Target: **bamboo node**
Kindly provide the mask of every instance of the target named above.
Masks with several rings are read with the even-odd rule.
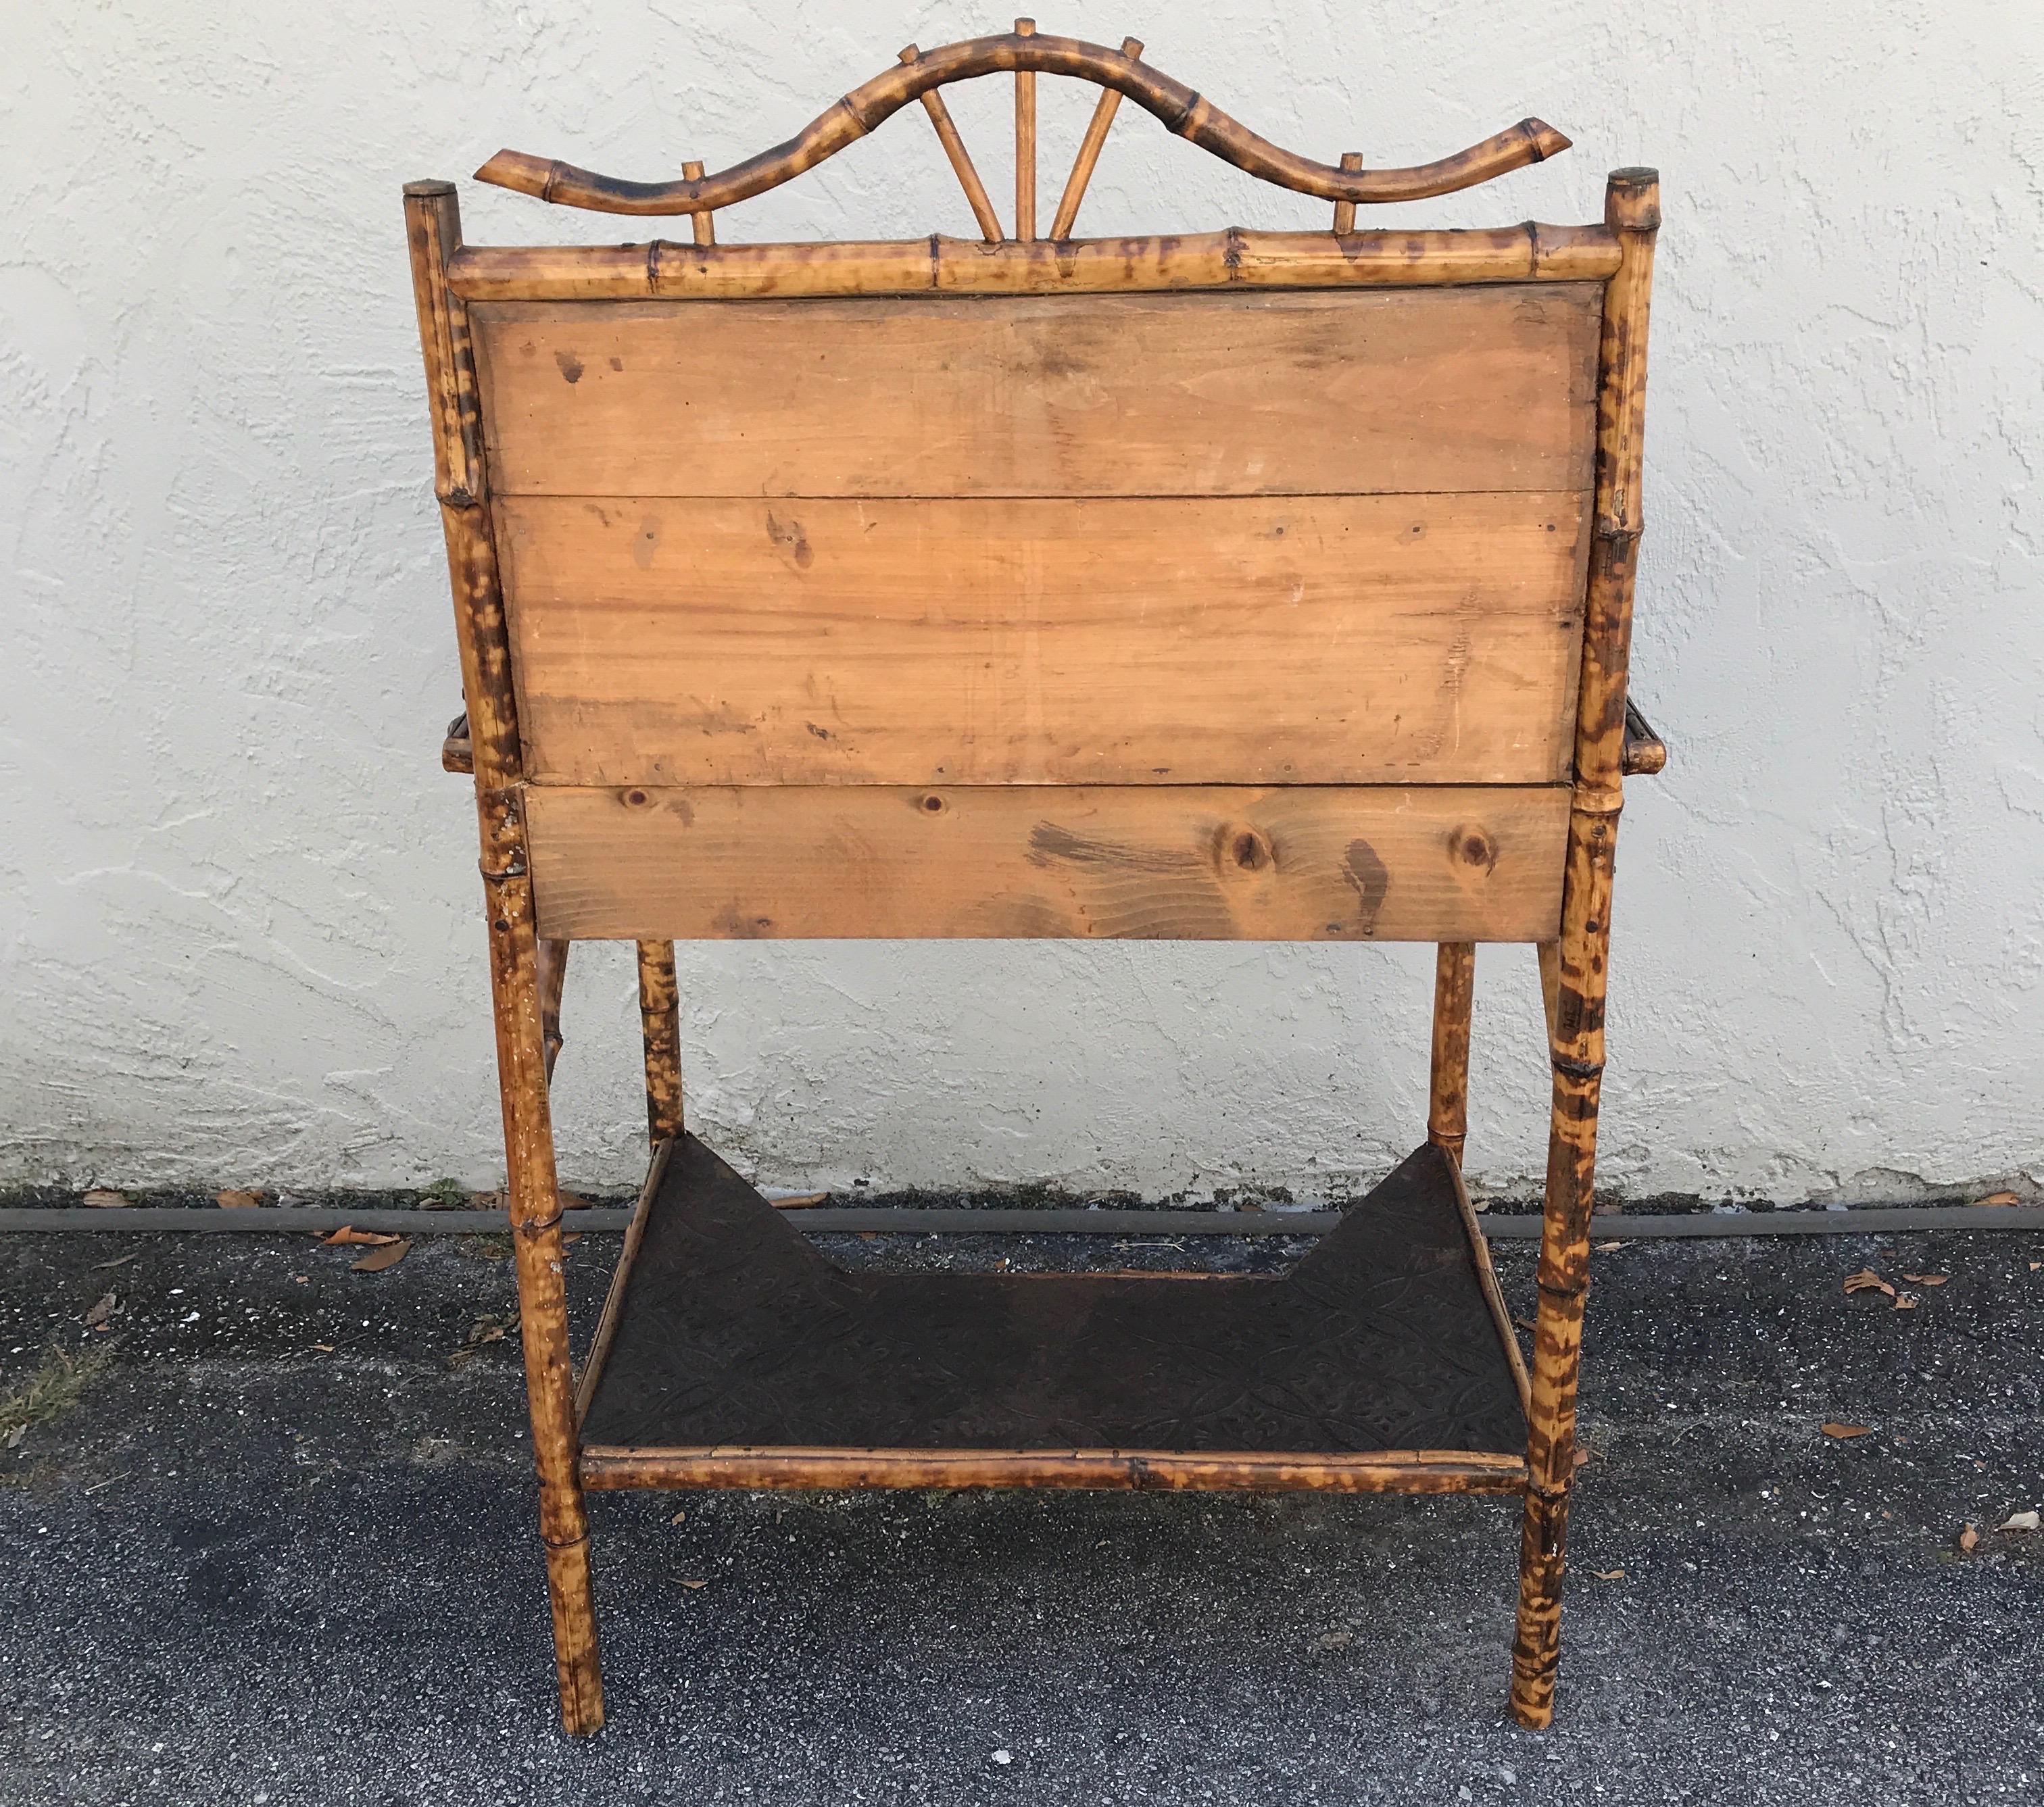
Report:
[[[559,1551],[570,1549],[589,1541],[590,1534],[586,1525],[579,1533],[564,1537],[557,1538],[548,1535],[543,1529],[540,1534],[541,1541],[549,1550]]]
[[[528,869],[524,848],[514,849],[508,863],[501,869],[494,869],[484,861],[478,861],[478,869],[486,883],[499,884],[527,875]]]
[[[559,1226],[563,1221],[563,1210],[558,1204],[551,1215],[543,1218],[527,1221],[515,1226],[517,1233],[528,1238],[536,1238]]]
[[[1552,1066],[1555,1071],[1577,1080],[1587,1080],[1600,1077],[1604,1069],[1604,1063],[1579,1061],[1558,1053],[1550,1055]]]

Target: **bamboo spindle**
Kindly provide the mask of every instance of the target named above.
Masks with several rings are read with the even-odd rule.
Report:
[[[640,941],[636,945],[649,1138],[655,1149],[663,1141],[679,1139],[684,1130],[683,1093],[680,1061],[678,984],[671,941]]]
[[[1018,69],[1015,75],[1016,208],[1016,239],[1025,242],[1035,240],[1036,109],[1035,73],[1032,70]],[[1033,36],[1035,29],[1033,19],[1019,18],[1015,21],[1015,35],[1019,37]]]
[[[1356,213],[1356,204],[1350,201],[1338,201],[1334,204],[1332,231],[1336,236],[1347,236],[1354,231]],[[1348,152],[1342,155],[1339,159],[1339,167],[1344,171],[1360,171],[1364,167],[1361,153]]]
[[[921,96],[922,103],[932,121],[940,144],[962,188],[985,240],[998,244],[1004,236],[995,211],[939,90],[932,88]],[[900,52],[899,60],[906,66],[918,62],[921,52],[912,43]]]
[[[690,215],[694,243],[699,246],[713,246],[716,242],[713,210],[702,210]],[[690,182],[700,181],[705,174],[705,164],[700,161],[690,161],[682,163],[683,178]]]
[[[563,1725],[571,1733],[594,1732],[603,1722],[602,1692],[590,1579],[587,1524],[582,1499],[564,1294],[561,1219],[548,1095],[542,999],[523,808],[524,777],[505,617],[480,448],[476,378],[466,305],[448,287],[447,263],[462,242],[458,206],[451,184],[417,182],[405,189],[408,234],[434,434],[436,481],[448,554],[471,731],[499,1074],[524,1364]]]
[[[1543,998],[1544,1017],[1550,1043],[1555,1032],[1559,992],[1559,943],[1552,940],[1535,944]]]
[[[1655,235],[1661,221],[1657,177],[1650,170],[1619,170],[1608,180],[1605,220],[1621,240],[1620,268],[1608,282],[1599,354],[1598,439],[1593,535],[1578,694],[1575,796],[1571,813],[1550,1048],[1553,1102],[1529,1415],[1528,1470],[1511,1703],[1515,1718],[1531,1728],[1552,1721],[1569,1496],[1574,1464],[1576,1411],[1600,1088],[1615,845],[1622,801],[1622,749],[1635,554],[1643,521],[1640,504],[1647,334]]]
[[[1049,236],[1055,242],[1069,239],[1080,206],[1122,98],[1120,90],[1103,87],[1058,206]],[[1132,61],[1139,59],[1144,45],[1132,36],[1124,40],[1120,48],[1122,55]]]
[[[1459,1168],[1466,1138],[1474,957],[1473,943],[1442,943],[1438,946],[1431,1046],[1428,1141],[1443,1149]]]
[[[545,1070],[549,1087],[563,1042],[559,1025],[567,960],[571,943],[567,940],[540,940],[537,948],[537,972],[541,1005]]]

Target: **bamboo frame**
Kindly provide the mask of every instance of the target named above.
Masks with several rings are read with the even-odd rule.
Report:
[[[549,1085],[564,1041],[559,1025],[571,941],[541,939],[537,945],[537,973],[541,1007],[542,1033],[545,1075]]]
[[[1103,86],[1057,209],[1049,236],[1054,242],[1069,240],[1078,213],[1122,98],[1120,90]],[[1140,40],[1132,37],[1123,40],[1120,52],[1132,61],[1139,59],[1143,47]]]
[[[1466,1130],[1467,1089],[1475,950],[1470,942],[1445,942],[1438,945],[1431,1054],[1428,1140],[1447,1152],[1459,1172]]]
[[[1078,294],[1283,288],[1424,287],[1500,282],[1608,281],[1619,266],[1619,244],[1608,228],[1531,223],[1500,228],[1358,232],[1336,241],[1328,232],[1263,232],[1231,227],[1214,233],[1116,240],[985,243],[939,236],[912,240],[692,247],[663,240],[618,246],[474,247],[455,254],[448,272],[452,291],[466,301],[747,299],[943,293]]]
[[[1337,200],[1333,205],[1332,230],[1336,237],[1345,236],[1354,232],[1356,213],[1355,202],[1349,200]],[[1363,167],[1361,153],[1347,152],[1339,159],[1339,167],[1345,171],[1359,171]]]
[[[1170,131],[1262,181],[1323,199],[1372,204],[1433,198],[1472,186],[1566,150],[1571,141],[1546,123],[1531,117],[1460,152],[1421,165],[1372,171],[1325,165],[1276,146],[1240,125],[1201,95],[1130,56],[1079,40],[1036,34],[1030,21],[1018,21],[1016,33],[964,41],[918,56],[855,88],[787,142],[713,175],[662,182],[630,182],[555,160],[503,149],[475,172],[475,178],[555,203],[614,214],[673,216],[726,207],[769,190],[828,159],[933,88],[1001,71],[1032,78],[1039,72],[1082,79],[1116,90],[1156,117]],[[1033,236],[1018,223],[1017,238]]]
[[[1600,1082],[1613,852],[1624,776],[1661,770],[1667,750],[1626,696],[1643,421],[1646,337],[1658,196],[1651,171],[1614,172],[1601,224],[1447,232],[1354,232],[1357,205],[1451,192],[1552,154],[1568,141],[1534,120],[1434,165],[1370,172],[1352,152],[1331,168],[1272,147],[1142,63],[1132,38],[1119,52],[1038,34],[1023,20],[1014,33],[920,53],[852,93],[787,145],[712,176],[691,162],[679,183],[630,184],[505,152],[479,176],[563,204],[632,214],[690,213],[694,243],[585,247],[464,247],[451,186],[409,184],[405,199],[467,712],[443,744],[443,764],[472,773],[476,788],[526,1372],[564,1725],[593,1731],[603,1717],[583,1487],[998,1486],[1520,1492],[1525,1502],[1511,1710],[1529,1727],[1552,1717]],[[590,1358],[577,1383],[569,1360],[548,1084],[561,1044],[559,1011],[569,943],[537,938],[525,843],[524,776],[497,563],[468,308],[502,301],[934,294],[1101,294],[1546,282],[1603,284],[1594,520],[1575,723],[1575,777],[1560,921],[1539,950],[1554,1076],[1549,1162],[1531,1370],[1523,1358],[1462,1182],[1474,949],[1454,942],[1438,946],[1427,1134],[1449,1157],[1473,1259],[1529,1419],[1524,1457],[1404,1450],[1354,1456],[1132,1450],[636,1449],[578,1444],[577,1427],[611,1343],[646,1210],[685,1121],[673,945],[641,941],[636,948],[651,1167]],[[711,213],[791,178],[917,98],[928,113],[985,240],[719,246]],[[1123,96],[1211,152],[1266,180],[1335,203],[1333,232],[1223,232],[1188,236],[1072,240],[1069,234]],[[938,90],[947,82],[1001,71],[1016,75],[1016,214],[1012,238],[1001,226]],[[1092,79],[1102,88],[1047,239],[1035,237],[1035,74]]]
[[[998,217],[939,90],[933,87],[923,94],[920,98],[947,157],[963,190],[985,240],[997,244],[1003,236]],[[913,65],[920,57],[917,47],[912,44],[899,52],[899,62]]]
[[[691,215],[692,240],[697,247],[709,247],[715,245],[714,214],[711,210],[705,209]],[[700,160],[684,163],[684,176],[690,180],[701,179],[705,167]]]
[[[1519,1609],[1510,1705],[1520,1723],[1537,1729],[1550,1723],[1558,1657],[1559,1614],[1574,1435],[1600,1085],[1615,844],[1623,800],[1622,760],[1635,555],[1643,520],[1640,501],[1649,306],[1655,237],[1660,221],[1658,176],[1649,169],[1616,171],[1608,182],[1605,217],[1623,245],[1623,263],[1608,285],[1600,349],[1595,521],[1577,701],[1577,767],[1550,1036],[1554,1100],[1539,1282]]]
[[[678,988],[672,942],[642,940],[636,944],[638,981],[644,1055],[645,1084],[650,1141],[655,1149],[680,1138],[684,1130],[684,1102],[680,1062]]]
[[[1036,128],[1035,74],[1033,68],[1019,63],[1015,71],[1015,237],[1019,242],[1035,240]],[[1034,19],[1019,18],[1015,21],[1015,36],[1026,40],[1035,35]]]
[[[1071,1451],[945,1449],[753,1448],[649,1449],[592,1445],[583,1448],[581,1475],[591,1490],[647,1487],[773,1489],[1024,1487],[1129,1490],[1301,1490],[1327,1493],[1518,1493],[1525,1487],[1525,1464],[1521,1458],[1468,1452],[1390,1451],[1362,1456],[1289,1456],[1260,1452],[1102,1450]]]
[[[664,1177],[676,1141],[667,1139],[656,1144],[627,1230],[590,1347],[575,1387],[574,1408],[578,1428],[585,1419],[620,1324],[631,1271],[644,1240],[650,1210]]]
[[[407,184],[405,195],[411,261],[433,424],[436,482],[456,604],[479,824],[494,1017],[524,1365],[563,1723],[571,1732],[594,1732],[603,1721],[601,1670],[595,1632],[587,1529],[578,1475],[563,1271],[561,1218],[550,1118],[540,961],[523,823],[521,754],[480,433],[476,382],[465,306],[446,284],[446,259],[461,242],[458,205],[451,184]]]

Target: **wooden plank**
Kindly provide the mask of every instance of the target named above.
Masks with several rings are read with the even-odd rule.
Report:
[[[1602,290],[1593,285],[1524,284],[1439,290],[1101,296],[1078,305],[1055,297],[893,298],[756,302],[478,303],[470,309],[482,369],[492,489],[503,494],[798,496],[1250,495],[1587,488],[1591,477],[1593,377]]]
[[[524,794],[541,934],[574,938],[1103,938],[1270,940],[1539,941],[1557,931],[1570,795],[1566,787],[849,787],[530,788]]]
[[[1568,777],[1588,529],[1584,494],[1508,493],[1386,497],[934,501],[513,498],[496,509],[528,773],[536,782],[585,784],[1550,782]]]

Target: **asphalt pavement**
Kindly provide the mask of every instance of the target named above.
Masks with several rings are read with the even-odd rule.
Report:
[[[2044,1504],[2044,1233],[1943,1234],[1624,1244],[1596,1257],[1559,1709],[1550,1732],[1525,1733],[1505,1716],[1518,1528],[1510,1501],[1112,1494],[615,1494],[591,1499],[610,1725],[587,1742],[558,1734],[508,1263],[501,1238],[425,1238],[380,1274],[304,1236],[10,1234],[0,1238],[0,1425],[35,1418],[0,1460],[0,1526],[15,1579],[0,1641],[0,1801],[12,1807],[95,1804],[856,1803],[1788,1802],[2044,1802],[2044,1535],[1995,1528]],[[1285,1238],[885,1237],[828,1244],[845,1261],[1266,1266],[1289,1258]],[[617,1241],[589,1233],[571,1252],[571,1294],[586,1335]],[[1513,1310],[1531,1315],[1531,1247],[1496,1250]],[[1842,1282],[1869,1266],[1911,1304]]]

